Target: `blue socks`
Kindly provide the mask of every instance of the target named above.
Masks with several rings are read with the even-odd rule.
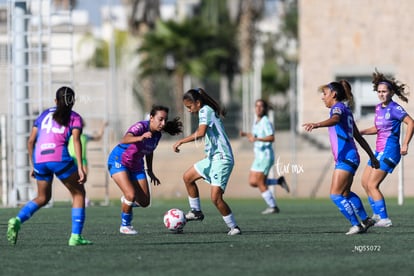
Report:
[[[29,219],[39,208],[39,206],[33,201],[29,201],[19,212],[17,216],[21,222],[22,223]]]
[[[129,226],[131,225],[132,217],[133,219],[133,214],[131,213],[126,213],[122,212],[121,215],[121,226]]]
[[[373,213],[374,214],[378,214],[382,220],[382,218],[388,218],[388,216],[386,206],[385,199],[383,198],[377,201],[375,201],[370,197],[368,197],[369,205],[370,203]]]
[[[72,208],[72,234],[81,234],[82,232],[83,227],[85,219],[85,208]]]
[[[361,200],[358,195],[351,191],[348,196],[347,198],[349,202],[352,206],[354,210],[354,212],[362,219],[360,220],[365,220],[368,216],[363,205]]]
[[[374,201],[375,209],[375,213],[379,215],[381,219],[388,218],[388,216],[385,202],[384,197],[383,199],[376,201]]]
[[[341,213],[345,216],[345,218],[349,220],[353,226],[358,225],[359,225],[359,222],[357,217],[352,206],[344,196],[336,194],[331,194],[330,197],[331,199],[338,208]]]
[[[75,234],[81,234],[83,227],[85,219],[85,208],[72,208],[72,233]],[[28,220],[39,208],[39,206],[33,201],[29,201],[20,211],[17,216],[17,217],[21,222],[22,223]]]

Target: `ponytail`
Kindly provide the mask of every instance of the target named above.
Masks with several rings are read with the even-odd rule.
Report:
[[[75,94],[73,90],[69,87],[62,87],[57,90],[56,95],[56,109],[53,115],[53,119],[59,124],[63,126],[68,126],[68,125],[70,121],[71,113],[75,100]]]
[[[220,104],[217,102],[210,96],[201,88],[196,88],[198,89],[191,89],[186,92],[183,97],[183,100],[189,100],[192,102],[200,101],[202,106],[204,105],[208,105],[214,110],[217,117],[221,117],[219,116],[225,117],[227,111],[223,108],[221,108]]]
[[[163,129],[164,132],[166,132],[171,135],[177,135],[181,133],[182,133],[182,131],[183,125],[178,116],[171,121],[167,121]],[[150,112],[150,115],[154,117],[157,112],[158,111],[165,111],[168,115],[169,111],[169,108],[161,105],[153,105],[153,106]]]

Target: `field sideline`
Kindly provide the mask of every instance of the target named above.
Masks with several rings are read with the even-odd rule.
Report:
[[[368,233],[349,236],[344,234],[350,226],[336,208],[328,199],[279,199],[280,214],[264,216],[259,213],[266,207],[261,199],[227,199],[243,232],[241,236],[226,236],[227,229],[221,217],[209,201],[202,201],[203,210],[206,216],[203,222],[190,222],[185,226],[183,234],[171,234],[163,227],[162,218],[165,211],[171,208],[180,208],[187,212],[188,208],[186,200],[155,200],[150,208],[144,209],[140,208],[134,209],[134,225],[141,234],[134,236],[124,236],[118,233],[120,217],[120,205],[118,201],[107,207],[88,207],[84,236],[93,241],[95,245],[80,247],[67,247],[70,230],[70,206],[66,203],[55,203],[55,207],[42,209],[30,220],[22,226],[16,246],[10,246],[6,239],[7,220],[16,214],[19,209],[11,208],[0,209],[0,230],[3,234],[0,240],[0,275],[85,275],[254,275],[391,275],[412,275],[414,268],[412,261],[414,254],[413,236],[414,232],[414,198],[406,199],[403,206],[397,206],[397,199],[388,199],[388,210],[394,226],[390,228],[371,228]]]

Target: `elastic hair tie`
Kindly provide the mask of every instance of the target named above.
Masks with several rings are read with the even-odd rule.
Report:
[[[63,96],[65,103],[66,106],[69,106],[70,104],[67,98],[67,93],[68,87],[65,87],[65,91],[63,95]]]

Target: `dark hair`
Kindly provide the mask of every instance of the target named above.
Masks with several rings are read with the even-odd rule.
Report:
[[[186,92],[183,97],[183,100],[188,100],[192,102],[200,101],[200,102],[202,106],[207,105],[208,105],[214,110],[217,117],[221,117],[219,116],[225,117],[226,113],[225,109],[220,107],[220,105],[201,88],[196,88],[198,89],[191,89]]]
[[[63,86],[58,89],[56,93],[56,109],[53,115],[53,119],[58,123],[63,126],[68,126],[68,125],[70,121],[71,113],[75,100],[75,92],[69,87]]]
[[[264,110],[263,114],[267,116],[268,114],[269,109],[270,109],[269,105],[266,100],[262,99],[258,99],[257,98],[256,103],[258,102],[262,102],[264,109]]]
[[[342,102],[347,101],[350,108],[352,108],[354,104],[352,89],[350,83],[346,80],[343,79],[337,82],[330,82],[329,84],[323,85],[318,89],[321,91],[326,88],[336,92],[336,100]]]
[[[408,103],[408,98],[406,97],[410,94],[404,90],[408,87],[404,84],[392,77],[387,77],[383,74],[378,72],[377,68],[373,74],[373,80],[372,80],[374,92],[378,90],[378,85],[381,84],[385,84],[388,88],[389,90],[394,92],[400,99],[401,100],[407,103]]]
[[[171,135],[177,135],[181,133],[182,133],[182,129],[183,127],[182,122],[181,122],[179,117],[175,117],[172,121],[167,121],[163,129],[164,132],[166,132]],[[150,112],[150,116],[155,116],[158,111],[165,111],[168,115],[169,109],[170,108],[160,105],[153,105],[151,110]]]

